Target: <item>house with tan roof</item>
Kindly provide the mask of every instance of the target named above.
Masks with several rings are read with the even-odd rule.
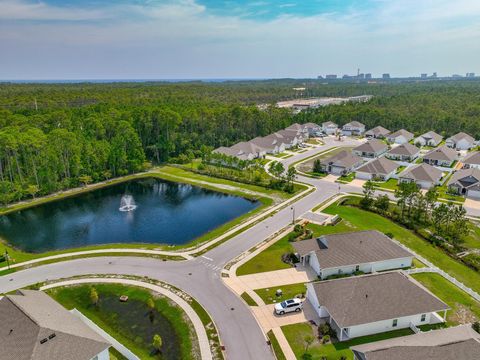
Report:
[[[457,151],[444,145],[438,148],[432,150],[426,154],[423,158],[423,162],[432,165],[432,166],[451,167],[457,159]]]
[[[358,156],[363,157],[370,158],[374,158],[378,157],[384,153],[388,151],[388,145],[382,141],[377,139],[372,139],[354,148],[352,152]]]
[[[414,143],[419,146],[428,146],[435,147],[439,145],[443,139],[443,136],[438,134],[437,133],[433,131],[429,131],[429,132],[423,134],[418,137],[414,140]]]
[[[343,125],[342,130],[342,134],[346,136],[357,136],[362,135],[365,131],[365,125],[357,121],[353,121]]]
[[[395,162],[384,157],[381,157],[368,162],[356,169],[356,178],[364,180],[371,180],[386,181],[394,176],[395,172],[401,166]]]
[[[420,149],[417,147],[409,143],[405,143],[395,147],[388,151],[385,156],[390,159],[405,162],[411,162],[415,160],[420,154]]]
[[[463,132],[460,132],[453,136],[448,138],[446,141],[446,145],[451,148],[453,148],[459,150],[468,150],[474,147],[475,145],[475,139],[471,136],[470,135]]]
[[[299,241],[292,243],[296,253],[303,265],[307,265],[318,275],[320,279],[325,279],[333,275],[350,274],[360,271],[366,273],[410,267],[412,265],[413,255],[392,241],[389,237],[375,230],[324,235],[318,238]]]
[[[428,189],[434,186],[441,184],[441,180],[443,176],[443,172],[440,170],[426,163],[415,165],[409,167],[399,174],[399,182],[412,182],[416,183],[419,187],[424,189]]]
[[[403,144],[407,143],[414,138],[414,134],[404,129],[400,129],[400,130],[394,132],[386,136],[387,139],[390,143]]]
[[[464,169],[465,168],[476,168],[480,169],[480,153],[479,151],[475,151],[468,154],[467,155],[462,161]]]
[[[403,336],[350,347],[354,354],[355,360],[440,360],[471,360],[480,358],[480,334],[475,331],[470,324],[466,324],[453,327],[423,332],[407,336]]]
[[[319,316],[331,325],[340,341],[348,340],[353,338],[423,325],[432,325],[444,322],[449,306],[442,301],[412,278],[400,271],[394,271],[361,276],[356,276],[333,280],[326,280],[307,284],[307,298]]]
[[[325,159],[320,160],[321,167],[325,172],[330,173],[336,175],[346,175],[352,172],[363,163],[363,159],[360,157],[348,151],[344,150]]]
[[[390,130],[387,129],[381,126],[377,126],[365,132],[365,136],[368,138],[384,139],[389,133],[390,135]]]
[[[109,351],[110,344],[103,338],[46,294],[40,291],[26,290],[19,290],[15,295],[7,295],[0,299],[0,323],[2,327],[0,334],[0,359],[11,360],[110,360]]]
[[[453,174],[448,183],[449,189],[456,193],[460,195],[464,195],[471,198],[480,198],[480,169],[476,168],[470,168],[468,169],[463,169],[458,171]]]
[[[333,135],[337,133],[338,129],[338,125],[331,121],[326,121],[328,122],[323,122],[322,125],[321,129],[325,134],[329,135]]]

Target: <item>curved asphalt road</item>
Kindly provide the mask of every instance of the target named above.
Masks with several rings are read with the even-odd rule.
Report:
[[[192,260],[179,262],[171,261],[166,262],[144,257],[98,257],[67,261],[36,267],[0,277],[0,292],[7,292],[39,282],[79,275],[100,274],[115,274],[145,276],[169,283],[187,292],[197,299],[211,315],[219,330],[222,343],[226,346],[227,359],[236,360],[254,360],[273,359],[273,355],[266,343],[265,338],[253,315],[245,304],[232,292],[226,287],[221,279],[220,271],[226,263],[291,223],[293,212],[289,206],[201,256]],[[315,187],[316,191],[293,203],[296,218],[340,191],[351,192],[360,190],[355,187],[300,176],[299,180]],[[339,143],[329,138],[326,145],[282,161],[287,165],[334,146],[356,145],[352,139]]]

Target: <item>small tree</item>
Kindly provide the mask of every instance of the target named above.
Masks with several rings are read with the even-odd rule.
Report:
[[[90,301],[92,305],[97,306],[99,298],[98,294],[95,288],[93,286],[90,290]]]
[[[318,159],[316,159],[313,164],[313,169],[311,170],[315,173],[322,173],[323,171],[322,164],[321,166],[321,161]]]
[[[149,312],[153,312],[153,311],[155,308],[155,303],[152,297],[150,297],[147,301],[147,303],[146,304],[149,310]]]
[[[372,183],[369,179],[368,181],[364,183],[363,188],[364,197],[361,199],[360,203],[361,207],[365,209],[369,209],[372,205],[374,201],[373,194],[374,196],[374,190],[375,192],[373,181]]]
[[[86,186],[92,182],[93,181],[91,176],[85,175],[79,177],[79,181],[85,186]]]
[[[382,214],[385,214],[387,212],[388,212],[390,204],[390,200],[388,196],[387,195],[384,195],[380,196],[375,200],[374,205]]]
[[[314,341],[314,337],[312,335],[308,335],[304,337],[305,347],[305,353],[307,353],[310,346],[313,342]]]
[[[163,346],[163,341],[160,335],[159,334],[155,334],[153,338],[152,345],[154,348],[156,352],[161,352],[162,344]]]
[[[26,190],[27,193],[32,196],[33,199],[35,199],[35,195],[39,192],[39,187],[36,185],[28,185],[27,189]]]

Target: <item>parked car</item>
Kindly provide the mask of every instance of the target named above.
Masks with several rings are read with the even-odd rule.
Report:
[[[302,309],[303,305],[303,301],[299,299],[295,298],[296,299],[291,299],[280,302],[282,303],[277,303],[275,306],[275,313],[278,315],[282,315],[286,313],[293,312],[300,312]]]

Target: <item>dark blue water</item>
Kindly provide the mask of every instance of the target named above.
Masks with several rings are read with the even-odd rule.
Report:
[[[118,243],[139,243],[184,244],[257,207],[259,203],[235,196],[220,193],[188,185],[148,178],[115,185],[62,200],[49,203],[0,217],[0,237],[6,240],[14,246],[27,252],[39,252],[101,244]],[[121,198],[125,194],[132,195],[138,208],[131,212],[119,212]]]

